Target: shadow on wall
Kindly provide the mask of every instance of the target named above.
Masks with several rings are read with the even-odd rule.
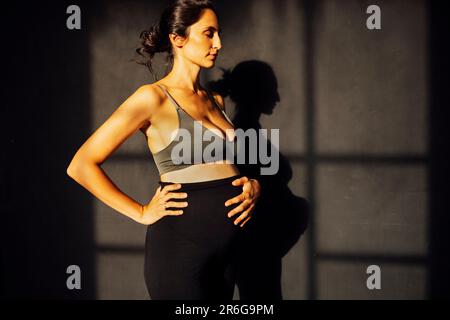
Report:
[[[245,149],[246,160],[244,164],[237,164],[240,171],[245,176],[257,179],[261,182],[262,193],[254,211],[253,218],[245,225],[238,263],[237,271],[237,284],[241,300],[252,299],[282,299],[281,277],[282,263],[282,258],[297,242],[308,226],[309,205],[306,199],[294,195],[288,186],[292,176],[292,169],[288,160],[269,139],[262,137],[258,134],[258,147],[261,142],[267,144],[267,150],[273,150],[279,154],[279,167],[277,172],[272,175],[261,174],[260,169],[269,166],[262,164],[259,158],[256,164],[248,164],[249,147],[246,142]],[[229,95],[237,107],[233,122],[236,129],[255,129],[258,133],[261,128],[259,121],[261,114],[270,115],[280,99],[277,89],[277,80],[271,67],[266,63],[260,61],[253,60],[242,62],[235,66],[232,71],[225,71],[222,79],[209,83],[209,89],[219,93],[224,97]],[[270,154],[271,159],[275,158]]]

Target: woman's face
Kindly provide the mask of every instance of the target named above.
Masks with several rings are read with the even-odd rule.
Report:
[[[199,21],[190,26],[190,32],[188,37],[181,48],[181,53],[185,58],[202,67],[206,68],[210,68],[214,66],[218,52],[221,48],[221,41],[219,35],[221,30],[218,24],[217,16],[212,9],[204,9]]]

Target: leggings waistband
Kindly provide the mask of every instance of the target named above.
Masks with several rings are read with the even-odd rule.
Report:
[[[243,176],[242,174],[238,174],[233,176],[225,178],[213,180],[204,181],[200,182],[182,183],[180,183],[181,185],[181,189],[186,190],[191,190],[209,188],[223,185],[230,184],[231,186],[231,182]],[[159,183],[162,188],[167,185],[174,184],[177,182],[167,182],[159,181]]]

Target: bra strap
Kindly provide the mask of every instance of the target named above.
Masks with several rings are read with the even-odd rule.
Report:
[[[174,105],[178,110],[180,107],[173,97],[170,94],[165,87],[166,86],[160,85],[162,84],[157,84],[157,86],[159,86],[164,92],[169,99]]]
[[[233,127],[234,127],[234,125],[231,120],[223,109],[217,104],[216,99],[211,95],[213,94],[210,94],[209,90],[207,90],[205,89],[208,95],[213,102],[214,106],[215,104],[217,108],[221,111],[224,116]]]

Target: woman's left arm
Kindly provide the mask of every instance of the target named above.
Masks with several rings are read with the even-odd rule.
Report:
[[[232,217],[238,213],[242,212],[238,218],[234,222],[235,225],[241,223],[240,227],[243,227],[247,221],[251,219],[255,206],[261,194],[261,186],[258,180],[254,179],[250,179],[245,176],[240,178],[233,181],[232,184],[235,186],[243,185],[243,192],[239,195],[226,201],[225,206],[229,206],[236,203],[243,202],[238,206],[236,207],[228,213],[228,217]]]

